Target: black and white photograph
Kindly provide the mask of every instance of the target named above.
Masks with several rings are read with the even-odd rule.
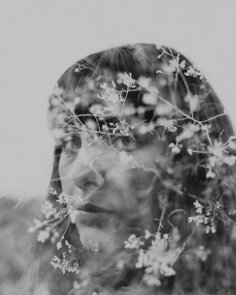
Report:
[[[167,1],[161,0],[0,0],[0,181],[0,295],[236,295],[236,90],[236,3],[232,0]]]

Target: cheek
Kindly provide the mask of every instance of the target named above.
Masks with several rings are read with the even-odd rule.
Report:
[[[151,172],[146,172],[144,169],[138,168],[136,169],[131,169],[124,171],[120,174],[116,173],[113,174],[113,178],[106,182],[106,184],[103,188],[103,198],[104,203],[109,204],[113,207],[117,209],[121,214],[132,214],[132,216],[139,214],[143,207],[150,205],[150,197],[152,192],[152,188],[155,180],[154,174]]]
[[[151,191],[154,185],[157,178],[157,173],[150,169],[136,168],[135,168],[128,171],[127,178],[129,179],[130,187],[137,195],[137,196],[142,195],[144,195],[146,191],[147,192]]]
[[[139,149],[141,150],[135,150],[137,151],[133,152],[133,155],[138,164],[142,166],[147,167],[154,168],[155,166],[155,160],[157,156],[157,155],[156,151],[151,150],[147,149],[143,150]]]
[[[62,154],[59,164],[58,171],[59,169],[59,175],[61,182],[63,192],[67,194],[73,194],[75,187],[73,179],[73,173],[74,161],[73,160],[66,157]]]
[[[158,159],[162,159],[165,155],[166,149],[165,145],[162,143],[157,141],[152,144],[138,149],[133,152],[132,153],[132,154],[138,163],[140,165],[146,167],[155,168],[156,166],[156,164],[155,164]]]

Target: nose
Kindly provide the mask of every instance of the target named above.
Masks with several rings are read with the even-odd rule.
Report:
[[[107,163],[106,158],[108,154],[104,147],[95,145],[90,146],[85,144],[81,148],[78,157],[73,166],[73,170],[72,177],[75,185],[80,189],[85,192],[85,194],[98,188],[104,183],[105,179],[105,175]]]
[[[75,185],[86,193],[87,193],[94,190],[102,185],[104,181],[104,179],[100,173],[91,167],[87,166],[82,166],[81,168],[80,166],[80,171],[78,171],[74,174],[73,179]]]

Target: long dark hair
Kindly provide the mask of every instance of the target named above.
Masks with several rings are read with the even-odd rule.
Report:
[[[224,143],[235,134],[229,117],[224,112],[224,107],[210,84],[201,72],[196,68],[194,64],[181,53],[169,47],[150,44],[132,44],[105,50],[88,56],[72,65],[59,79],[56,87],[49,99],[49,126],[55,136],[54,165],[50,184],[59,194],[61,190],[60,178],[58,171],[58,165],[62,148],[61,133],[71,133],[72,123],[68,119],[71,110],[75,115],[89,114],[91,106],[97,98],[97,83],[114,80],[118,73],[127,73],[136,81],[141,77],[148,78],[157,89],[160,100],[160,107],[165,102],[173,108],[172,116],[167,119],[178,118],[178,128],[174,135],[170,132],[165,138],[169,145],[176,144],[176,135],[180,135],[182,128],[192,121],[197,122],[203,126],[210,126],[211,141],[218,140]],[[171,203],[169,213],[182,207],[189,214],[194,211],[193,202],[193,197],[198,196],[200,200],[204,200],[206,194],[209,190],[209,186],[217,185],[214,179],[207,179],[204,165],[206,161],[205,153],[194,155],[188,150],[183,141],[183,150],[172,157],[172,164],[181,166],[180,175],[171,174],[174,182],[181,182],[179,187],[169,189],[168,199]],[[142,98],[146,90],[140,89],[139,90],[128,93],[127,102],[132,102],[137,111],[134,115],[139,116],[138,108],[146,105]],[[175,221],[184,233],[183,240],[190,232],[189,224],[183,223],[176,217],[166,223],[166,228],[172,227]],[[143,115],[142,119],[147,123],[161,115],[156,111],[159,105],[154,108],[148,109]],[[160,215],[160,207],[156,202],[152,208],[154,216]],[[229,237],[222,234],[222,228],[217,238],[226,241]],[[171,175],[162,170],[161,175],[162,179],[167,179]],[[55,195],[49,192],[49,200],[55,204]],[[220,184],[221,195],[224,195],[226,184]],[[208,266],[208,272],[213,276],[218,272],[215,270],[210,270]],[[189,280],[193,283],[197,280],[190,275]],[[213,238],[208,242],[208,246],[217,240]],[[68,232],[75,233],[72,225]],[[198,99],[198,104],[194,106],[194,99]],[[81,117],[81,124],[85,123],[85,118]],[[206,144],[206,136],[200,139]],[[179,189],[180,200],[176,201]],[[167,187],[158,187],[164,191]],[[235,198],[233,193],[231,200]],[[214,289],[212,285],[208,288]],[[183,114],[186,115],[183,120]],[[225,172],[229,174],[233,172]]]
[[[57,89],[59,88],[60,92],[53,93],[50,98],[49,115],[49,125],[52,130],[62,129],[66,134],[68,125],[57,121],[57,117],[63,115],[66,117],[67,113],[65,105],[72,102],[78,97],[83,96],[83,102],[74,105],[74,110],[76,114],[88,114],[92,99],[96,99],[97,93],[89,87],[89,81],[98,79],[105,76],[110,80],[114,79],[117,73],[123,72],[130,73],[135,80],[141,77],[146,77],[150,78],[158,89],[161,97],[183,112],[192,116],[196,121],[205,122],[212,118],[211,122],[211,135],[213,139],[221,137],[223,142],[233,135],[233,129],[229,118],[224,112],[223,105],[207,80],[193,65],[184,55],[171,48],[162,46],[158,47],[153,44],[135,44],[113,48],[90,55],[72,65],[59,79],[57,83]],[[54,154],[54,166],[50,185],[60,192],[61,190],[60,181],[58,173],[58,162],[60,158],[61,144],[57,139]],[[182,180],[192,193],[199,187],[199,182],[205,177],[196,174],[190,179],[192,173],[185,171],[185,179]],[[129,94],[127,98],[133,101],[135,107],[143,106],[142,98],[143,90]],[[200,101],[198,108],[191,113],[189,103],[186,99],[188,94],[193,97],[197,96]],[[143,119],[147,121],[154,118],[154,109],[146,112]],[[61,101],[59,105],[54,106],[52,100],[60,96]],[[172,71],[168,71],[169,66],[173,66]],[[175,65],[170,64],[175,61]],[[191,70],[194,72],[191,76]],[[80,120],[83,122],[83,116]],[[171,141],[172,137],[167,140]]]

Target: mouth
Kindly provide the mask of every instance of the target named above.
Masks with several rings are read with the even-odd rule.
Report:
[[[95,205],[88,203],[86,204],[84,204],[78,207],[77,210],[80,211],[88,213],[109,213],[109,214],[113,213],[112,211]]]
[[[113,211],[104,208],[88,203],[78,206],[77,208],[77,212],[78,212],[76,219],[76,223],[81,229],[81,225],[82,226],[97,228],[105,228],[109,223],[111,219],[115,217]]]

